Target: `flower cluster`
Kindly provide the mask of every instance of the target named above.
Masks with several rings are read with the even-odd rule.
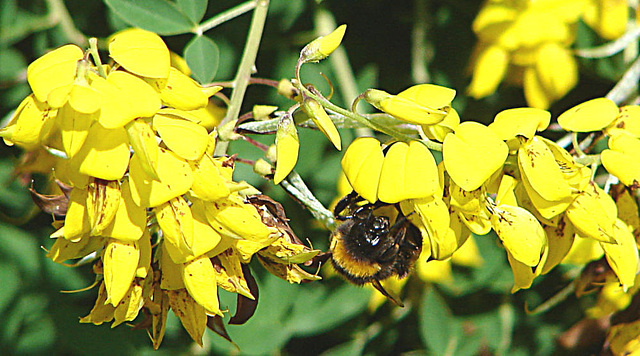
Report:
[[[193,339],[200,344],[209,318],[216,318],[219,333],[222,313],[218,300],[218,287],[250,300],[255,299],[255,284],[246,265],[255,255],[270,272],[291,282],[318,279],[296,266],[312,258],[318,251],[303,246],[288,227],[281,206],[270,199],[259,196],[250,184],[233,181],[234,157],[213,157],[216,141],[215,121],[208,109],[210,97],[222,88],[214,86],[201,86],[171,64],[171,53],[157,34],[137,29],[129,29],[116,34],[107,41],[111,63],[102,64],[95,45],[87,52],[74,45],[63,46],[42,56],[28,67],[27,78],[33,92],[17,109],[12,120],[0,133],[6,143],[21,146],[25,151],[55,153],[52,173],[64,190],[66,209],[59,207],[56,215],[65,219],[53,223],[58,230],[51,236],[57,240],[47,254],[54,262],[94,258],[99,292],[94,308],[81,321],[98,325],[113,320],[113,326],[135,319],[142,309],[149,321],[154,348],[158,347],[163,337],[168,310],[174,310]],[[254,310],[238,310],[239,315],[231,319],[231,323],[243,323]]]
[[[481,98],[492,94],[506,77],[510,82],[523,86],[528,106],[545,109],[552,103],[563,96],[576,85],[578,78],[577,62],[569,47],[576,37],[576,24],[579,19],[583,20],[605,39],[615,39],[624,33],[628,19],[628,6],[625,1],[605,0],[575,0],[571,1],[557,0],[540,1],[522,0],[492,0],[485,3],[473,23],[473,30],[478,37],[479,41],[476,47],[473,63],[473,78],[468,90],[469,95],[476,98]]]
[[[458,250],[472,234],[483,236],[493,230],[501,240],[514,274],[514,291],[530,287],[535,277],[547,272],[566,258],[570,262],[578,256],[589,256],[583,263],[605,256],[620,285],[626,290],[634,285],[640,264],[634,231],[639,231],[636,202],[618,193],[615,199],[592,181],[594,173],[590,165],[601,160],[604,167],[632,191],[637,190],[640,179],[638,168],[640,137],[636,131],[640,116],[636,106],[619,107],[606,98],[598,98],[571,108],[557,118],[560,126],[576,135],[583,132],[598,132],[609,137],[609,148],[596,155],[589,156],[581,152],[575,157],[556,143],[536,134],[549,126],[551,115],[545,110],[533,108],[508,109],[497,114],[489,127],[475,122],[452,123],[446,126],[450,132],[434,140],[441,141],[442,162],[437,165],[426,144],[436,144],[432,141],[391,142],[383,149],[374,137],[357,138],[348,148],[342,161],[343,171],[351,186],[359,195],[370,202],[398,203],[404,213],[423,232],[423,259],[446,260]],[[437,107],[428,102],[437,95],[407,97],[405,92],[435,91],[435,86],[418,85],[396,96],[388,95],[385,100],[396,100],[403,105],[381,105],[378,99],[371,103],[397,119],[420,124],[423,132],[442,124],[450,114],[447,102],[439,101]],[[426,124],[419,117],[419,109],[433,119],[433,113],[441,112],[440,116]]]

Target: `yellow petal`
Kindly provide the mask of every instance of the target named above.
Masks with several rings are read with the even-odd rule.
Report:
[[[423,125],[421,126],[424,133],[429,139],[438,141],[443,142],[445,137],[450,133],[454,131],[460,123],[460,118],[458,113],[455,109],[451,108],[449,112],[442,121],[434,125]]]
[[[99,120],[105,127],[112,128],[121,127],[138,117],[151,117],[160,109],[161,105],[159,94],[148,83],[132,74],[122,71],[111,71],[106,80],[97,79],[92,83],[92,87],[103,94],[103,108],[101,111]]]
[[[203,127],[177,116],[162,114],[158,113],[153,118],[153,127],[158,133],[167,147],[179,156],[187,160],[196,160],[200,159],[206,150],[209,139],[207,130]]]
[[[628,105],[626,106],[620,107],[620,111],[617,117],[610,125],[606,130],[606,133],[610,136],[614,136],[621,133],[629,133],[636,138],[640,138],[640,106],[636,105]]]
[[[319,37],[308,44],[302,49],[300,56],[300,61],[304,63],[309,62],[317,62],[325,58],[329,55],[339,46],[346,31],[346,25],[343,24],[327,35]]]
[[[274,177],[274,184],[278,184],[287,177],[296,165],[298,157],[299,145],[299,141],[294,122],[290,117],[285,117],[279,122],[275,140],[276,146],[276,167]]]
[[[509,64],[509,53],[498,46],[493,45],[484,48],[477,58],[474,68],[472,80],[467,90],[468,95],[476,99],[482,98],[494,93],[504,78]]]
[[[590,4],[587,8],[583,16],[584,21],[598,33],[603,38],[607,40],[613,40],[621,36],[625,33],[628,22],[629,12],[629,6],[627,2],[618,0],[603,0]]]
[[[279,236],[274,234],[275,229],[270,228],[264,224],[257,210],[253,205],[244,203],[239,203],[230,199],[224,199],[214,203],[205,203],[205,210],[207,219],[212,226],[217,229],[220,234],[228,236],[232,238],[260,241],[266,241],[270,240],[272,235]]]
[[[350,184],[357,193],[365,199],[372,203],[378,200],[377,195],[378,185],[384,157],[378,140],[372,137],[361,137],[353,141],[346,151],[341,162],[342,169],[346,177]]]
[[[106,181],[93,179],[88,185],[87,212],[91,228],[91,235],[102,235],[103,230],[112,222],[118,210],[121,199],[120,185],[118,181]]]
[[[602,242],[615,243],[614,228],[617,218],[617,207],[614,200],[603,190],[594,183],[591,183],[585,190],[578,195],[566,211],[566,215],[574,226],[579,234],[584,237],[590,237]]]
[[[381,201],[389,203],[396,203],[402,200],[427,197],[433,195],[439,187],[438,172],[435,160],[427,147],[417,141],[412,141],[408,144],[403,142],[398,142],[392,145],[386,154],[383,161],[378,189],[378,197]]]
[[[609,139],[609,145],[610,149],[603,150],[601,154],[602,165],[612,174],[616,176],[621,182],[627,186],[632,186],[637,185],[640,180],[640,167],[637,163],[640,159],[640,140],[629,135],[625,134],[620,134],[614,136]]]
[[[141,238],[146,228],[146,209],[135,204],[131,196],[129,180],[127,179],[122,184],[120,188],[122,194],[117,211],[110,225],[105,228],[101,235],[124,241],[135,241]]]
[[[611,267],[616,274],[625,291],[634,285],[635,278],[639,268],[639,263],[638,250],[633,233],[627,225],[619,219],[617,219],[614,228],[614,233],[617,244],[607,243],[599,243],[603,249],[608,262]]]
[[[108,42],[110,56],[119,64],[130,72],[144,77],[155,78],[166,78],[169,76],[170,64],[170,53],[166,45],[163,41],[157,34],[147,31],[135,28],[131,28],[119,32],[113,35]]]
[[[168,250],[167,249],[167,244],[163,241],[161,251],[159,259],[159,267],[162,272],[161,276],[160,287],[164,290],[175,290],[180,289],[185,287],[184,283],[182,279],[182,264],[175,263],[172,259]]]
[[[90,230],[89,220],[86,209],[86,204],[88,192],[84,189],[74,188],[69,195],[69,201],[67,211],[65,218],[64,238],[73,241],[79,239],[83,234],[87,234]]]
[[[503,33],[505,28],[517,18],[518,12],[515,8],[502,3],[488,3],[480,9],[480,11],[474,20],[472,26],[473,31],[484,41],[489,42],[493,42],[496,40],[500,33]]]
[[[547,238],[549,246],[549,255],[547,260],[543,267],[542,274],[546,274],[550,271],[564,259],[570,251],[574,241],[575,235],[573,225],[569,222],[565,216],[562,216],[559,221],[557,226],[544,226],[544,228]]]
[[[564,129],[568,131],[579,132],[588,132],[601,130],[610,124],[617,116],[619,112],[619,108],[614,102],[607,98],[596,98],[577,105],[561,114],[558,118],[558,124]]]
[[[203,306],[197,303],[191,295],[184,289],[172,290],[167,293],[171,310],[180,318],[182,325],[196,343],[202,347],[203,345],[202,337],[206,328],[207,320],[207,315]]]
[[[94,114],[83,114],[76,111],[67,104],[58,110],[58,118],[57,122],[61,132],[62,146],[68,158],[72,158],[76,155],[83,145],[89,133],[89,129],[94,122],[96,118]]]
[[[144,120],[140,118],[132,121],[125,126],[131,147],[136,155],[140,159],[138,161],[146,175],[155,180],[159,180],[155,167],[158,165],[159,146],[155,134],[149,124]]]
[[[418,84],[420,85],[415,85],[397,94],[398,97],[404,98],[423,106],[435,109],[441,109],[450,106],[457,92],[453,89],[442,86],[431,84]]]
[[[65,261],[84,257],[103,248],[104,246],[104,239],[100,237],[84,235],[84,236],[76,240],[71,241],[64,238],[64,226],[53,234],[60,234],[63,236],[58,237],[53,245],[49,250],[46,256],[56,263],[64,263]]]
[[[603,256],[604,252],[601,246],[601,243],[594,239],[590,238],[585,238],[575,235],[574,241],[568,253],[562,261],[563,264],[570,264],[580,266],[599,259]]]
[[[191,208],[193,215],[193,225],[194,237],[190,245],[191,250],[195,256],[198,256],[209,252],[215,248],[221,241],[221,235],[209,225],[206,215],[204,203],[198,201],[194,201]]]
[[[108,297],[106,302],[110,303],[114,306],[118,305],[129,289],[134,278],[139,260],[139,251],[136,242],[125,242],[114,239],[110,239],[105,249],[103,258],[104,270],[104,279]]]
[[[321,131],[332,143],[338,150],[341,150],[341,142],[339,133],[333,122],[324,109],[316,100],[308,98],[303,101],[302,107],[305,112],[314,122]]]
[[[474,122],[464,122],[456,128],[455,133],[447,135],[443,143],[443,159],[445,167],[452,180],[464,190],[471,191],[478,188],[496,171],[502,167],[508,155],[508,147],[494,132],[482,124]]]
[[[223,315],[219,308],[216,278],[216,274],[209,258],[204,255],[192,261],[184,264],[182,275],[185,286],[189,293],[198,304],[202,305],[208,314]]]
[[[450,257],[462,244],[467,236],[457,236],[454,231],[450,228],[450,215],[447,205],[438,197],[427,198],[404,201],[400,203],[403,213],[407,215],[409,219],[420,228],[424,229],[423,236],[423,240],[429,240],[431,252],[431,259],[444,260]]]
[[[145,207],[155,207],[174,198],[186,193],[193,183],[193,173],[188,163],[176,156],[173,152],[160,148],[158,156],[158,162],[156,171],[160,180],[155,180],[147,175],[144,171],[139,161],[140,159],[136,153],[131,159],[129,172],[130,178],[132,198],[137,205]]]
[[[201,89],[197,82],[192,79],[175,68],[171,67],[166,85],[160,90],[160,96],[164,104],[173,108],[187,111],[205,107],[208,103],[208,97]]]
[[[569,185],[564,179],[563,175],[551,151],[544,142],[536,137],[523,144],[518,151],[518,165],[524,180],[526,179],[531,188],[537,192],[540,196],[548,201],[557,201],[565,199],[571,195],[571,190]]]
[[[495,208],[495,212],[491,217],[491,223],[495,231],[502,241],[506,249],[510,252],[514,259],[530,267],[535,267],[540,264],[543,253],[548,247],[546,235],[544,230],[536,218],[528,211],[520,207],[502,205]]]
[[[133,321],[137,316],[144,303],[143,296],[142,286],[137,284],[133,284],[114,312],[114,321],[110,328],[115,327],[126,321]]]
[[[77,62],[83,58],[83,52],[77,45],[65,45],[42,56],[30,64],[27,69],[27,80],[33,91],[37,99],[42,102],[46,101],[49,94],[53,89],[70,84],[74,81],[76,73]]]
[[[142,237],[138,241],[138,245],[140,252],[140,257],[136,271],[135,277],[141,278],[145,278],[152,273],[151,265],[152,259],[152,255],[151,236],[149,230],[145,230]]]
[[[217,280],[218,285],[229,292],[241,294],[250,299],[255,300],[255,296],[251,294],[249,287],[243,273],[240,259],[234,249],[228,249],[216,257],[219,262],[220,269],[215,269],[218,273]]]
[[[536,132],[545,130],[549,125],[551,116],[550,112],[541,109],[524,107],[504,110],[500,112],[495,116],[494,121],[488,126],[504,141],[516,138],[518,136],[523,136],[527,138],[532,138]]]
[[[0,137],[3,137],[4,141],[7,145],[17,144],[27,150],[34,150],[44,142],[48,137],[55,122],[57,112],[44,103],[37,100],[33,94],[22,100],[8,125],[0,130]]]
[[[549,107],[554,99],[552,95],[543,86],[534,67],[529,67],[524,70],[523,77],[523,87],[526,101],[528,105],[535,108],[546,109]]]
[[[72,108],[76,111],[85,114],[91,114],[102,108],[102,99],[100,93],[92,88],[88,86],[78,84],[74,84],[71,88],[69,95],[69,103]]]
[[[82,147],[69,163],[73,167],[77,167],[78,172],[94,177],[106,180],[118,180],[123,177],[129,164],[129,159],[130,155],[128,141],[128,137],[126,131],[122,128],[110,130],[103,127],[98,123],[95,123],[89,130],[85,143]]]
[[[496,204],[501,205],[507,205],[518,206],[517,201],[515,194],[515,188],[517,184],[517,180],[510,176],[506,174],[502,176],[498,190],[495,200]]]
[[[578,66],[571,50],[557,43],[546,43],[539,48],[537,56],[537,61],[535,67],[541,84],[554,100],[562,97],[577,84],[578,78]]]
[[[115,307],[108,303],[105,303],[107,299],[107,292],[105,288],[105,284],[103,281],[100,285],[97,299],[89,315],[88,315],[80,319],[80,323],[92,323],[95,325],[101,325],[102,323],[111,321],[114,317]]]
[[[447,111],[425,106],[419,103],[409,99],[395,95],[394,95],[380,101],[376,107],[400,120],[415,124],[426,125],[436,124],[442,121],[447,114]]]
[[[178,197],[155,208],[154,211],[156,218],[165,238],[165,246],[173,262],[177,264],[192,260],[193,258],[197,257],[192,250],[193,242],[195,238],[193,217],[190,206],[185,199]]]
[[[227,197],[230,193],[230,191],[226,184],[226,181],[212,158],[207,153],[197,162],[188,162],[193,170],[193,174],[194,180],[191,189],[195,196],[205,201],[213,201]]]

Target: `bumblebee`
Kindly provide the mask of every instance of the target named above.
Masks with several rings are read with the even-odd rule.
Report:
[[[352,192],[339,201],[334,210],[334,215],[337,220],[343,221],[332,234],[330,247],[332,266],[347,280],[357,285],[363,285],[370,282],[378,291],[399,305],[403,306],[401,302],[382,287],[380,281],[395,276],[402,278],[407,276],[421,252],[422,246],[422,236],[420,230],[403,215],[398,205],[380,202],[363,204],[364,199],[356,193]],[[381,212],[387,209],[387,215]],[[392,215],[397,215],[394,220]]]

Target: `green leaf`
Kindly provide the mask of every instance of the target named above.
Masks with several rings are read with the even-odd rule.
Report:
[[[0,283],[3,287],[0,293],[0,314],[1,316],[10,303],[11,304],[15,303],[15,297],[18,292],[21,282],[18,274],[15,273],[16,266],[15,265],[2,262],[0,265]]]
[[[303,13],[307,6],[307,2],[302,0],[273,0],[270,5],[270,14],[278,19],[278,29],[284,33],[290,29],[296,21]]]
[[[173,3],[165,0],[104,0],[107,5],[112,10],[126,22],[131,25],[163,35],[174,35],[192,32],[196,24]]]
[[[370,298],[371,291],[367,289],[346,283],[342,284],[339,288],[332,290],[330,294],[327,286],[319,283],[308,286],[300,291],[286,324],[291,333],[297,336],[302,336],[318,334],[335,328],[366,309]]]
[[[9,261],[13,261],[18,267],[13,273],[21,273],[22,279],[34,279],[39,277],[41,267],[40,262],[42,252],[36,239],[25,231],[11,225],[4,223],[0,223],[0,231],[3,231],[0,235],[0,260]]]
[[[13,25],[16,20],[16,14],[18,10],[17,1],[15,0],[5,0],[0,3],[0,28],[6,29]]]
[[[184,57],[195,78],[202,84],[206,84],[211,82],[215,76],[217,71],[220,56],[218,47],[214,41],[203,35],[196,35],[186,46],[184,52]]]
[[[433,354],[440,355],[454,355],[455,351],[464,340],[462,340],[462,332],[460,323],[453,317],[448,306],[435,288],[430,288],[424,295],[421,302],[420,329],[420,333],[423,340]]]
[[[25,69],[27,64],[24,58],[20,52],[10,47],[11,48],[6,48],[0,51],[0,81],[8,81],[13,80],[19,75],[21,71]]]
[[[199,23],[205,14],[207,9],[208,0],[177,0],[176,4],[182,11],[185,14],[195,23]]]

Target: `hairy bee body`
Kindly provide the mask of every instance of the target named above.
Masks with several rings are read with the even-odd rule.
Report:
[[[344,221],[333,233],[330,247],[332,263],[337,272],[350,282],[359,285],[370,283],[386,296],[400,304],[397,300],[388,294],[380,285],[380,281],[395,276],[402,278],[407,276],[421,252],[422,244],[422,237],[419,229],[410,222],[402,213],[397,205],[379,202],[362,204],[363,199],[355,193],[351,193],[341,200],[337,205],[334,211],[335,219]],[[387,210],[387,215],[380,215],[379,211],[385,208],[392,208]]]

